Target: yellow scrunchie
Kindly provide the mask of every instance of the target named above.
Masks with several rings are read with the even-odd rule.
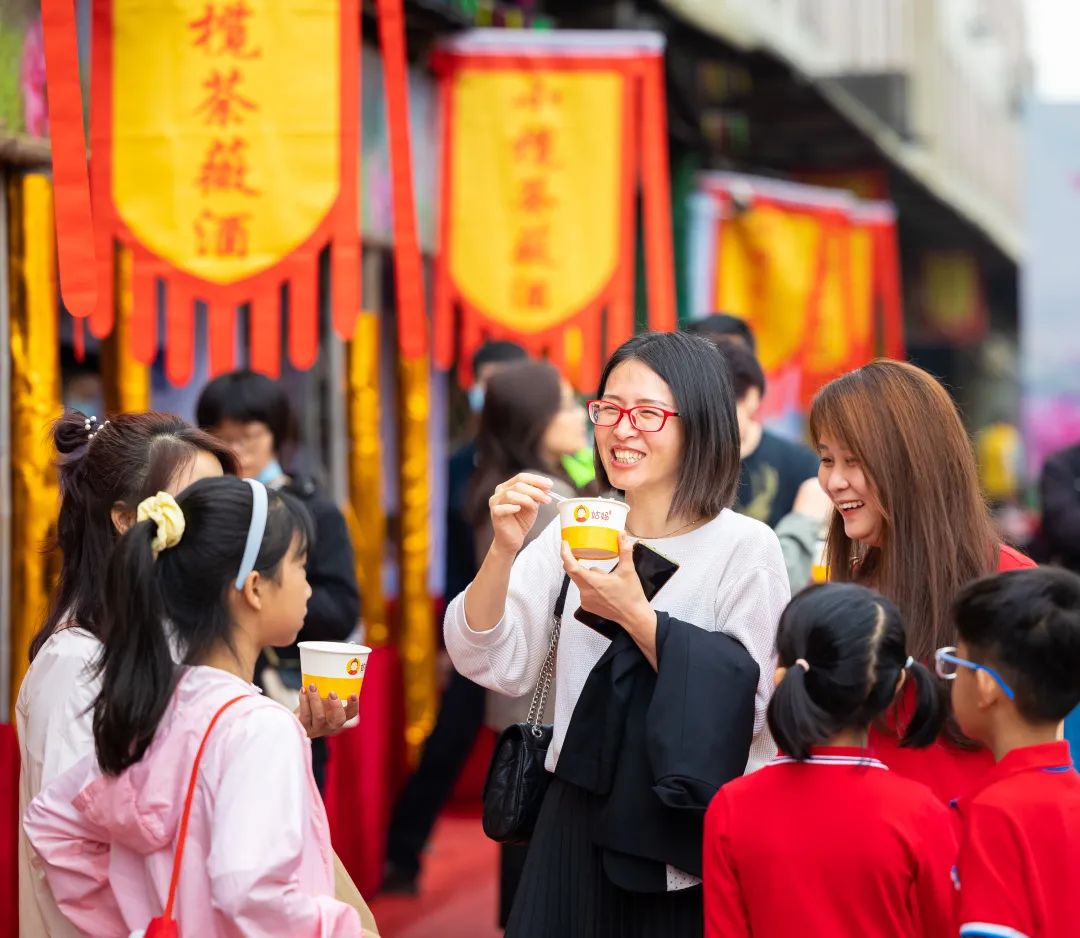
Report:
[[[155,522],[157,530],[151,545],[155,557],[163,550],[175,546],[181,539],[185,529],[185,519],[182,511],[172,495],[165,492],[159,492],[155,495],[144,499],[137,507],[137,522],[151,520]]]

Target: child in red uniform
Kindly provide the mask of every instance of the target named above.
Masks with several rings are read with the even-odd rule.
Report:
[[[1059,938],[1080,933],[1080,775],[1073,769],[1068,742],[1062,739],[1063,718],[1080,702],[1080,576],[1050,567],[1007,573],[977,581],[959,595],[954,612],[959,634],[958,648],[943,648],[936,653],[939,675],[953,679],[953,709],[964,733],[988,746],[998,761],[976,792],[959,802],[962,828],[958,873],[960,888],[958,908],[959,935],[992,938]]]
[[[907,655],[904,624],[894,604],[859,584],[833,584],[809,587],[794,598],[780,620],[778,639],[780,664],[767,721],[783,755],[767,767],[722,786],[707,811],[704,838],[704,893],[706,938],[814,938],[943,936],[950,934],[954,891],[950,874],[957,853],[952,813],[925,786],[894,774],[866,750],[869,727],[889,707],[899,689],[910,679],[916,702],[904,745],[924,746],[938,735],[944,706],[930,672]]]

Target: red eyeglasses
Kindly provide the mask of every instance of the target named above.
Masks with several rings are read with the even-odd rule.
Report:
[[[632,426],[640,432],[656,432],[662,429],[669,418],[681,416],[678,412],[670,411],[655,405],[640,405],[629,408],[625,408],[605,400],[588,401],[587,408],[590,421],[597,427],[612,427],[617,425],[625,414],[628,417]]]

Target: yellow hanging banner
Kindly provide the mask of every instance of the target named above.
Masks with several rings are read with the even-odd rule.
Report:
[[[8,187],[11,303],[10,344],[11,361],[12,567],[10,573],[11,595],[11,713],[26,668],[30,641],[44,621],[57,566],[55,554],[44,553],[58,513],[58,487],[49,430],[51,422],[61,415],[59,368],[58,306],[52,188],[47,176],[30,175],[12,180]]]
[[[440,252],[435,267],[435,364],[443,369],[460,360],[459,379],[470,381],[468,359],[487,338],[510,338],[568,371],[578,388],[593,391],[605,356],[633,334],[637,205],[639,183],[650,327],[661,331],[676,328],[663,68],[663,36],[646,32],[544,33],[532,30],[475,30],[443,42],[434,60],[439,73],[443,134]],[[579,332],[568,346],[563,333],[570,328]],[[580,349],[576,362],[564,357]]]
[[[382,585],[386,522],[382,499],[379,375],[379,319],[376,313],[362,312],[358,320],[354,337],[347,345],[347,405],[350,445],[349,456],[349,500],[347,516],[355,552],[357,576],[361,592],[366,643],[374,648],[389,644],[390,636]]]

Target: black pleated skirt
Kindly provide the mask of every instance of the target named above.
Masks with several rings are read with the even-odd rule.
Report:
[[[701,886],[667,893],[645,894],[628,892],[612,884],[603,872],[601,854],[589,838],[589,806],[596,796],[553,776],[550,783],[532,839],[505,934],[506,938],[700,938],[703,934],[703,903]]]

